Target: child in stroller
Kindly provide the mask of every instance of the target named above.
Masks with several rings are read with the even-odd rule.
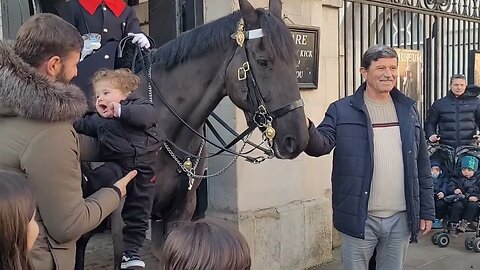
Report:
[[[439,144],[430,144],[428,150],[431,162],[431,171],[434,188],[435,204],[436,218],[433,224],[432,229],[441,229],[443,226],[442,220],[445,221],[448,211],[449,205],[444,199],[447,194],[446,189],[452,172],[454,167],[454,149],[450,146]]]
[[[468,235],[465,239],[465,246],[467,250],[472,250],[472,249],[476,252],[480,252],[480,227],[478,221],[480,214],[480,173],[478,170],[475,175],[477,179],[476,183],[476,187],[471,188],[465,195],[467,197],[464,201],[466,205],[464,210],[463,219],[461,223],[465,224],[466,231],[472,230],[476,233],[473,235]],[[466,146],[457,148],[457,152],[456,157],[460,158],[463,155],[470,155],[475,156],[480,161],[480,146]],[[464,229],[459,226],[460,230]]]
[[[461,159],[461,175],[457,175],[452,178],[447,188],[448,197],[453,195],[452,199],[450,221],[451,221],[452,229],[455,229],[463,234],[472,223],[478,211],[477,201],[480,196],[480,181],[477,173],[479,160],[476,157],[466,154]]]

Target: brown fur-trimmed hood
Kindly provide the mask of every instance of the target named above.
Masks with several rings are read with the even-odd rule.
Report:
[[[58,82],[52,83],[44,76],[37,73],[35,69],[25,62],[15,53],[11,42],[0,41],[0,115],[17,115],[29,119],[52,122],[57,122],[66,121],[71,122],[81,117],[86,111],[87,105],[85,96],[78,87],[72,84],[66,84]]]

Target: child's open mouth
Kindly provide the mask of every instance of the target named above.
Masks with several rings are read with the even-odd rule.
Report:
[[[98,106],[103,113],[105,113],[107,109],[107,105],[103,104],[99,104]]]

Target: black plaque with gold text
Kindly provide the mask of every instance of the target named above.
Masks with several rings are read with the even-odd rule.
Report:
[[[296,46],[297,60],[297,69],[296,73],[299,86],[300,89],[317,89],[318,87],[319,42],[319,28],[306,26],[289,26],[293,38]]]

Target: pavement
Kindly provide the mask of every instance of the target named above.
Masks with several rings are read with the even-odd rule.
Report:
[[[406,261],[404,269],[409,270],[419,269],[424,270],[471,270],[473,269],[480,270],[480,253],[476,253],[472,251],[467,251],[464,246],[464,242],[466,235],[471,235],[473,233],[461,234],[456,238],[452,238],[449,246],[445,248],[440,248],[432,244],[431,240],[432,232],[427,235],[420,238],[418,244],[411,244],[408,249]],[[108,269],[113,269],[113,255],[111,237],[109,233],[103,233],[94,236],[90,241],[87,249],[85,267],[86,270]],[[151,242],[147,240],[144,248],[140,253],[141,257],[145,260],[147,266],[146,270],[156,270],[160,269],[159,263],[149,251]],[[334,258],[333,262],[311,269],[312,270],[343,270],[341,263],[338,249],[334,251]]]
[[[404,270],[459,270],[469,270],[476,269],[480,270],[480,253],[466,250],[464,243],[466,236],[474,235],[474,233],[459,234],[456,238],[452,236],[449,246],[444,248],[441,248],[432,244],[431,239],[434,232],[430,232],[430,233],[419,238],[419,244],[410,244],[408,250]],[[313,270],[343,270],[340,258],[340,250],[334,250],[334,261],[332,262],[316,268]]]

